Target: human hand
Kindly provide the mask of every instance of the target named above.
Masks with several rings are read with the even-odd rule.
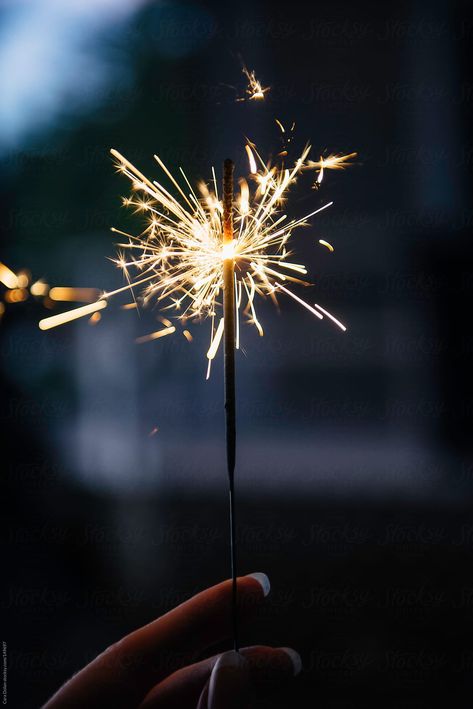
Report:
[[[210,646],[231,636],[231,606],[232,588],[231,581],[225,581],[198,594],[156,620],[126,636],[108,648],[61,687],[46,704],[43,709],[156,709],[243,709],[248,706],[253,689],[263,686],[269,688],[297,674],[301,668],[300,656],[292,649],[257,646],[242,649],[239,653],[227,652],[195,663],[191,661]],[[243,625],[250,620],[257,607],[269,593],[269,579],[263,574],[259,573],[238,578],[239,621]]]

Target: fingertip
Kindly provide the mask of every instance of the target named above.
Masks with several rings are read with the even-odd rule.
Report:
[[[293,676],[297,676],[301,672],[302,668],[302,661],[300,656],[298,652],[292,648],[284,647],[280,648],[280,650],[288,655],[291,661],[293,668]]]
[[[253,612],[268,595],[270,591],[270,582],[268,577],[265,573],[259,572],[254,573],[239,577],[237,583],[238,587],[237,596],[237,601],[240,609],[245,617]],[[226,582],[226,593],[231,589],[231,580]]]
[[[265,646],[252,646],[242,649],[241,652],[248,660],[251,676],[257,685],[277,685],[290,679],[299,674],[302,668],[302,663],[299,655],[293,648],[282,647],[276,648]]]
[[[232,650],[223,653],[219,656],[213,668],[213,672],[228,668],[236,670],[240,670],[247,665],[246,658],[239,652],[234,651],[236,650]]]
[[[271,584],[269,578],[265,573],[261,572],[254,572],[247,575],[247,578],[251,578],[257,581],[261,588],[263,593],[263,597],[267,597],[269,595],[271,588]]]
[[[249,667],[247,659],[239,652],[229,651],[220,655],[212,670],[209,683],[208,696],[208,705],[209,709],[230,709],[245,706],[248,692],[249,672]]]

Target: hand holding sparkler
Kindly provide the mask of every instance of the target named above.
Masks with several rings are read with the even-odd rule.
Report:
[[[293,649],[258,646],[242,649],[240,653],[232,652],[195,662],[197,656],[208,647],[230,636],[229,611],[232,595],[232,581],[226,581],[200,593],[158,619],[128,635],[107,649],[88,665],[72,677],[45,705],[44,709],[100,709],[111,706],[115,709],[232,709],[245,709],[248,698],[262,688],[266,694],[300,672],[301,666],[299,655]],[[248,623],[269,592],[269,582],[266,576],[260,573],[239,578],[238,585],[242,621]]]

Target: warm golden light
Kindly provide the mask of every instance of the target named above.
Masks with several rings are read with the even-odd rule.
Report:
[[[345,331],[347,330],[346,326],[342,323],[330,313],[319,305],[318,304],[314,304],[315,309],[316,308],[338,326],[341,330]]]
[[[288,243],[294,230],[308,225],[311,218],[333,204],[328,202],[299,218],[289,218],[284,209],[290,189],[307,170],[315,170],[322,174],[324,169],[343,169],[353,155],[332,155],[314,162],[309,159],[311,147],[307,145],[294,163],[273,165],[263,160],[254,144],[249,142],[245,146],[250,174],[239,179],[240,192],[233,204],[233,236],[223,233],[223,207],[214,168],[211,181],[194,188],[181,167],[178,180],[157,155],[153,156],[169,184],[150,180],[115,149],[111,149],[118,171],[131,181],[131,195],[123,202],[144,217],[144,227],[140,234],[132,234],[113,228],[113,232],[121,238],[115,263],[123,273],[127,284],[111,292],[99,294],[94,289],[52,288],[48,294],[52,301],[100,299],[95,303],[41,321],[40,328],[46,329],[95,312],[103,307],[111,296],[130,290],[143,305],[154,299],[182,323],[211,319],[210,345],[207,353],[208,370],[220,347],[224,330],[222,303],[224,262],[231,259],[234,263],[236,307],[236,348],[240,346],[240,319],[245,318],[263,337],[264,329],[257,312],[258,297],[269,297],[276,303],[281,294],[287,295],[319,319],[326,317],[343,330],[343,325],[320,306],[312,307],[288,287],[292,284],[309,285],[303,278],[307,275],[306,265],[292,261]],[[172,334],[177,330],[170,319],[159,316],[164,328],[138,338],[137,343],[150,342]],[[320,238],[319,242],[333,252],[331,243]],[[136,301],[120,306],[125,309],[135,309]],[[190,331],[184,329],[183,336],[189,341],[193,340]],[[278,121],[281,132],[285,133],[284,126]]]
[[[47,330],[72,321],[74,320],[93,313],[107,307],[107,302],[104,300],[99,300],[98,302],[83,306],[67,312],[59,314],[43,319],[39,322],[39,328],[42,330]]]
[[[0,281],[8,288],[13,289],[19,287],[17,275],[7,266],[4,263],[0,262]]]
[[[29,274],[24,271],[22,271],[18,273],[17,278],[17,284],[18,288],[24,289],[28,287],[29,283],[29,278],[30,280]]]
[[[250,71],[243,65],[242,71],[248,80],[248,84],[246,90],[246,95],[248,100],[264,100],[266,93],[270,91],[270,87],[263,87],[260,81],[256,78],[254,70]]]
[[[253,175],[257,175],[258,173],[256,162],[255,158],[250,146],[247,144],[245,147],[249,162],[250,173]]]
[[[327,248],[329,251],[334,252],[334,247],[330,243],[323,239],[319,239],[319,243]]]
[[[89,319],[89,324],[91,325],[95,325],[99,323],[101,321],[102,317],[101,313],[100,312],[96,312],[92,314]]]
[[[83,302],[90,303],[97,300],[100,294],[99,290],[92,288],[83,288],[61,287],[52,287],[49,292],[49,296],[53,301],[72,302]]]
[[[223,335],[224,329],[224,318],[221,318],[218,325],[217,329],[211,341],[211,344],[207,353],[207,358],[210,360],[214,359],[216,355],[218,349]]]
[[[161,338],[174,333],[176,329],[174,326],[171,326],[166,328],[149,334],[141,337],[136,338],[136,343],[141,344]]]
[[[4,297],[6,302],[11,303],[17,303],[25,301],[28,297],[28,291],[23,288],[14,288],[6,292]]]
[[[32,284],[30,288],[31,295],[39,297],[48,295],[49,290],[49,285],[39,280]]]
[[[101,297],[105,299],[125,290],[142,286],[142,300],[145,304],[154,297],[158,302],[167,301],[164,309],[175,310],[178,320],[201,320],[209,316],[212,320],[211,341],[207,355],[210,364],[219,349],[224,329],[223,317],[218,319],[218,327],[214,327],[223,289],[223,260],[232,259],[235,265],[237,312],[237,347],[240,340],[240,315],[244,316],[262,337],[264,331],[256,310],[256,296],[269,296],[275,301],[282,292],[298,302],[316,317],[322,320],[324,312],[311,306],[282,284],[296,283],[308,285],[301,277],[307,274],[305,265],[292,262],[286,245],[295,228],[308,225],[310,218],[332,204],[327,203],[298,219],[290,219],[282,210],[289,189],[311,164],[315,170],[319,164],[309,162],[310,145],[306,147],[292,166],[278,166],[267,164],[261,157],[253,143],[247,143],[245,149],[249,163],[249,178],[240,178],[240,198],[234,199],[234,239],[227,243],[223,237],[223,209],[214,169],[211,183],[200,183],[196,191],[181,168],[182,185],[158,156],[154,156],[177,195],[159,182],[148,179],[115,149],[111,151],[117,162],[117,167],[132,183],[132,193],[126,205],[145,215],[145,227],[141,234],[135,235],[116,229],[112,230],[125,238],[118,245],[120,251],[115,261],[127,280],[127,285]],[[160,319],[166,328],[137,339],[142,343],[163,337],[174,332],[170,320]]]
[[[346,155],[340,154],[332,154],[327,157],[320,156],[319,161],[308,161],[306,167],[309,169],[314,169],[318,171],[318,175],[316,181],[315,186],[319,186],[323,179],[325,169],[343,170],[351,164],[349,161],[356,157],[358,153],[354,152]]]
[[[235,258],[236,242],[237,241],[233,240],[228,243],[224,243],[222,247],[222,260],[231,260]]]

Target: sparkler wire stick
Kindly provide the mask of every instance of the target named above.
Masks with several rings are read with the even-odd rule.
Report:
[[[232,620],[234,647],[235,652],[239,651],[237,593],[237,570],[235,500],[234,476],[236,453],[236,412],[235,389],[235,312],[236,308],[235,295],[234,263],[233,244],[233,207],[234,193],[233,178],[234,164],[229,158],[224,161],[223,178],[223,247],[224,251],[223,274],[224,343],[224,378],[225,400],[226,444],[227,467],[229,486],[230,540],[232,588]]]

